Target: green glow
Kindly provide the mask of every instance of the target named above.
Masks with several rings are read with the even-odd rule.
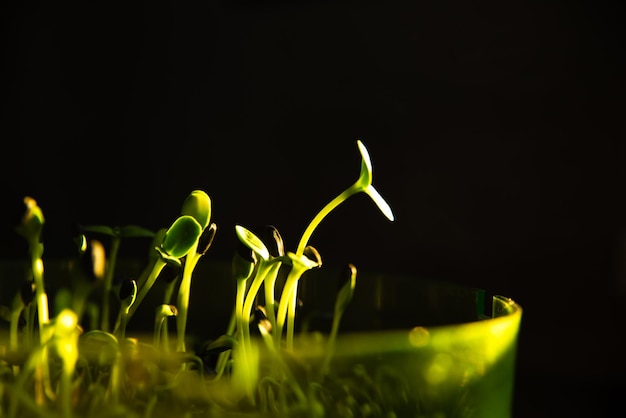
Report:
[[[363,142],[357,139],[357,145],[361,154],[361,165],[359,177],[354,184],[334,198],[322,208],[308,225],[303,234],[297,247],[296,254],[301,255],[308,244],[310,238],[314,231],[322,221],[329,213],[346,200],[353,195],[360,192],[365,192],[376,204],[381,211],[391,222],[395,219],[389,205],[376,190],[372,184],[373,177],[372,174],[372,165],[368,151]]]
[[[305,289],[303,315],[302,332],[295,333],[298,284],[305,271],[313,277],[323,264],[319,251],[307,244],[315,229],[331,211],[355,193],[366,193],[390,222],[395,219],[390,207],[372,184],[372,165],[367,147],[357,140],[361,163],[359,179],[323,207],[305,229],[295,252],[284,251],[282,240],[275,229],[272,240],[265,242],[241,225],[235,225],[236,236],[243,244],[228,267],[200,281],[200,298],[213,295],[223,281],[234,281],[237,287],[223,298],[233,314],[223,334],[203,336],[204,326],[217,317],[214,310],[224,308],[213,300],[201,307],[199,335],[192,335],[193,350],[187,350],[186,330],[193,273],[216,233],[216,224],[211,223],[211,200],[203,190],[193,190],[184,201],[179,217],[167,228],[155,233],[134,225],[122,228],[97,225],[83,229],[113,237],[108,256],[95,240],[94,255],[106,269],[95,274],[106,284],[96,290],[109,294],[117,250],[121,237],[152,237],[148,261],[136,281],[128,276],[120,287],[118,320],[111,334],[99,311],[95,301],[87,301],[91,330],[83,335],[80,315],[58,303],[61,292],[75,296],[73,283],[55,295],[57,316],[49,320],[47,295],[44,291],[41,231],[45,220],[35,200],[26,197],[27,212],[18,231],[28,239],[36,307],[29,307],[32,294],[20,293],[12,300],[9,351],[3,353],[0,409],[13,418],[28,416],[54,417],[140,415],[146,418],[177,416],[261,418],[271,416],[300,417],[347,416],[413,417],[417,416],[503,418],[510,416],[516,345],[522,310],[512,299],[498,296],[493,299],[491,319],[483,315],[484,296],[469,288],[457,310],[457,297],[432,297],[441,284],[410,289],[416,281],[392,283],[392,292],[404,298],[383,299],[383,287],[394,277],[382,277],[363,293],[373,299],[375,316],[359,311],[357,321],[385,322],[387,317],[409,319],[417,305],[424,308],[416,320],[440,322],[439,309],[448,310],[469,321],[442,326],[416,326],[356,333],[338,331],[350,303],[363,307],[363,300],[355,296],[357,268],[350,263],[338,290],[333,275],[323,276],[334,280]],[[153,316],[153,330],[126,338],[126,324],[166,266],[176,267],[176,280],[167,282]],[[166,318],[176,317],[176,353],[170,353]],[[35,313],[39,312],[40,342],[33,345],[30,335]],[[18,331],[22,311],[28,323],[23,334]],[[333,307],[327,308],[314,295],[317,291]],[[177,284],[176,305],[169,304]],[[316,320],[329,321],[330,332]],[[102,313],[108,309],[108,298],[103,298]],[[359,284],[367,283],[367,275],[360,275]],[[259,289],[265,285],[265,301]],[[277,304],[274,291],[281,291]],[[284,265],[286,276],[278,273]]]

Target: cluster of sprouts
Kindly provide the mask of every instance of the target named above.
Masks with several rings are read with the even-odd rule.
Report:
[[[207,253],[218,227],[211,219],[211,198],[202,190],[193,190],[184,201],[179,215],[168,228],[153,232],[138,226],[112,227],[98,225],[81,227],[77,240],[80,250],[91,257],[93,273],[103,285],[99,310],[89,303],[90,289],[86,286],[76,286],[56,295],[57,299],[66,297],[67,301],[60,310],[50,309],[44,281],[43,243],[41,237],[45,216],[34,198],[25,198],[26,212],[17,230],[28,242],[32,277],[24,283],[10,308],[9,345],[0,340],[0,415],[12,418],[31,416],[70,418],[76,416],[158,416],[167,409],[171,389],[193,381],[180,391],[199,395],[187,404],[186,415],[191,416],[203,412],[210,416],[219,416],[230,408],[248,408],[270,414],[305,411],[312,416],[323,415],[320,404],[294,375],[284,355],[293,350],[299,281],[305,272],[321,267],[321,254],[308,243],[316,228],[331,211],[355,193],[367,193],[389,221],[394,219],[391,209],[372,184],[372,167],[367,149],[360,140],[356,142],[362,158],[358,180],[325,205],[309,223],[294,252],[286,250],[279,231],[271,225],[259,235],[241,225],[234,226],[239,246],[232,260],[232,275],[236,284],[235,304],[224,334],[213,340],[205,349],[215,354],[210,375],[201,357],[188,348],[187,323],[193,274],[199,260]],[[153,341],[146,343],[126,335],[126,327],[167,266],[177,272],[175,279],[168,281],[162,303],[155,308]],[[117,253],[121,240],[130,237],[150,237],[152,250],[148,262],[137,278],[129,278],[118,284],[113,281]],[[334,315],[325,356],[314,376],[314,385],[322,385],[329,370],[334,342],[342,315],[352,296],[356,281],[356,268],[349,263],[344,283],[336,295]],[[259,342],[271,358],[269,371],[261,372],[259,365]],[[112,239],[106,254],[98,240],[87,241],[87,236],[94,233],[107,235]],[[280,270],[288,272],[281,288],[277,284]],[[168,330],[168,317],[175,317],[175,331]],[[104,407],[113,408],[113,412],[101,413]],[[118,307],[117,316],[110,314],[113,307]],[[161,360],[167,353],[174,361]],[[142,374],[152,378],[137,379]]]

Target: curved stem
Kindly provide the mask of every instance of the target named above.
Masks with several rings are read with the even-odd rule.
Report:
[[[153,346],[158,350],[162,349],[161,344],[161,334],[165,320],[166,316],[155,317],[155,321],[153,335]]]
[[[11,312],[10,323],[10,344],[9,346],[11,351],[17,352],[19,344],[18,338],[19,324],[19,320],[23,311],[24,307],[22,300],[19,294],[15,296],[13,303],[13,307]]]
[[[302,255],[313,232],[325,217],[334,209],[351,196],[361,191],[361,190],[356,183],[345,190],[328,203],[320,210],[307,227],[301,238],[297,248],[296,255]]]
[[[106,332],[109,332],[110,312],[110,297],[116,263],[121,241],[121,237],[114,235],[112,239],[109,258],[108,259],[108,263],[104,280],[104,288],[102,304],[101,325],[101,329]]]
[[[240,314],[240,319],[241,343],[246,351],[247,349],[248,351],[250,338],[250,318],[252,310],[252,306],[256,298],[259,289],[268,271],[265,261],[261,260],[258,265],[258,269],[250,286],[242,302],[242,306]]]
[[[215,369],[216,375],[215,379],[219,379],[222,375],[224,371],[230,355],[231,350],[226,350],[219,353]],[[237,307],[235,304],[229,323],[227,327],[226,335],[233,336],[236,328],[237,318]]]
[[[128,314],[124,312],[120,312],[120,324],[115,334],[119,341],[123,341],[125,337],[126,328],[128,319]]]
[[[178,310],[178,314],[176,318],[177,334],[177,351],[186,352],[185,337],[189,303],[192,273],[198,261],[202,255],[196,252],[198,243],[196,243],[186,256],[184,265],[182,278],[178,292],[176,306]]]
[[[276,327],[275,297],[275,284],[282,262],[276,262],[271,268],[264,280],[264,286],[265,306],[267,317],[273,329]]]
[[[65,371],[61,375],[60,380],[61,404],[61,408],[63,412],[63,418],[72,418],[72,406],[71,401],[72,389],[71,374]]]
[[[280,367],[286,378],[286,382],[290,385],[299,403],[303,404],[307,402],[307,398],[299,384],[297,379],[293,375],[290,368],[278,351],[271,337],[263,327],[259,327],[263,339],[272,357]]]
[[[235,315],[236,321],[236,332],[239,336],[240,344],[244,343],[243,342],[243,328],[247,325],[247,321],[244,320],[243,313],[243,307],[245,298],[246,282],[245,280],[238,280],[237,284],[236,309]]]
[[[127,321],[131,318],[140,305],[140,304],[147,294],[153,285],[161,271],[162,271],[166,264],[166,262],[160,258],[155,258],[153,265],[150,270],[150,272],[142,286],[139,289],[135,300],[128,312]],[[121,316],[118,316],[118,323],[121,319]]]
[[[160,337],[162,341],[161,345],[165,352],[169,352],[170,347],[169,332],[169,327],[168,322],[165,318],[161,325]],[[175,286],[178,281],[179,280],[175,279],[168,283],[164,293],[163,304],[170,304],[174,290]]]
[[[287,350],[292,350],[295,332],[295,318],[297,302],[297,294],[298,282],[293,287],[289,301],[288,310],[287,322],[286,339],[286,346]]]
[[[279,345],[287,314],[289,314],[289,320],[287,332],[287,347],[293,347],[293,338],[294,334],[293,323],[295,316],[295,303],[293,307],[291,302],[295,299],[297,302],[297,293],[298,281],[301,276],[308,268],[303,264],[295,262],[287,277],[280,299],[276,321],[276,326],[275,341],[277,346]]]
[[[24,338],[24,345],[29,348],[32,346],[33,340],[34,326],[36,315],[36,306],[32,303],[24,308],[24,316],[26,319]]]
[[[246,280],[237,280],[237,301],[236,299],[237,312],[236,316],[237,322],[237,326],[238,346],[233,350],[236,350],[234,354],[238,359],[236,367],[239,369],[244,377],[245,390],[251,402],[254,402],[252,392],[250,374],[249,354],[251,349],[248,334],[249,336],[249,324],[247,318],[244,317],[243,307],[245,298],[246,284]],[[247,332],[246,334],[246,328],[248,328]]]
[[[335,347],[335,343],[337,336],[340,322],[342,314],[341,312],[336,311],[333,317],[330,334],[328,339],[328,343],[326,351],[324,357],[323,363],[319,370],[319,374],[320,380],[327,374],[329,368],[330,362],[334,352]]]
[[[44,266],[41,257],[33,252],[31,258],[32,269],[35,286],[36,298],[38,317],[40,336],[40,342],[42,343],[46,341],[47,337],[44,332],[45,325],[49,322],[49,308],[47,295],[45,291],[43,275]]]

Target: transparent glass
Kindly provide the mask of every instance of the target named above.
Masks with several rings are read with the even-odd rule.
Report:
[[[383,412],[379,416],[412,417],[458,417],[511,418],[517,340],[522,314],[522,308],[510,298],[499,295],[489,297],[481,290],[430,279],[380,274],[361,274],[358,279],[354,299],[347,312],[334,351],[330,369],[337,376],[341,376],[349,389],[344,388],[342,394],[346,405],[351,405],[349,413],[334,416],[367,416],[366,411],[374,410]],[[322,356],[326,348],[323,342],[316,344],[315,337],[303,335],[296,354],[313,363]],[[329,289],[317,276],[303,288],[303,301],[310,292],[319,297],[319,289]],[[316,291],[309,290],[307,286],[315,286]]]
[[[295,380],[304,381],[322,367],[328,351],[333,350],[325,385],[315,396],[324,403],[324,417],[385,417],[408,418],[418,417],[511,418],[512,410],[517,341],[523,308],[510,298],[500,295],[489,295],[484,290],[428,278],[358,271],[354,295],[342,317],[336,342],[331,348],[328,341],[336,293],[343,280],[341,271],[323,268],[306,273],[300,282],[297,336],[294,352],[289,354],[290,364],[294,365]],[[258,340],[260,352],[259,374],[272,373],[267,368],[275,366],[263,342]],[[219,277],[218,271],[206,275]],[[208,325],[195,324],[197,330]]]
[[[158,281],[127,326],[126,335],[138,343],[129,349],[120,344],[120,356],[116,356],[109,343],[91,347],[93,359],[84,352],[81,361],[97,363],[88,377],[96,382],[96,369],[105,383],[109,372],[116,369],[124,383],[113,399],[110,390],[85,385],[86,373],[76,380],[76,391],[82,386],[100,397],[88,405],[91,416],[136,416],[157,418],[175,416],[212,417],[314,417],[325,418],[374,417],[389,418],[444,417],[511,418],[517,340],[523,309],[510,298],[499,295],[488,296],[483,290],[427,278],[358,271],[354,295],[342,316],[336,341],[329,342],[336,293],[345,278],[341,271],[326,267],[306,273],[301,279],[298,293],[301,304],[296,313],[296,336],[293,351],[276,353],[258,331],[252,333],[252,356],[248,357],[248,377],[254,379],[254,405],[243,402],[236,378],[215,380],[208,366],[216,358],[202,354],[201,347],[225,332],[233,309],[235,285],[229,275],[230,263],[199,263],[193,278],[188,325],[189,347],[196,351],[193,356],[181,356],[181,352],[160,353],[150,348],[156,306],[163,303],[164,281]],[[19,286],[23,265],[2,265],[0,285],[3,305],[8,306]],[[51,301],[55,301],[55,292],[72,283],[63,279],[71,276],[72,263],[48,263],[46,271]],[[137,275],[143,264],[120,261],[120,277]],[[5,397],[15,391],[10,380],[6,380]],[[178,373],[180,361],[187,363],[186,373]],[[133,404],[128,409],[124,403],[131,393]],[[204,362],[202,374],[192,366]],[[170,322],[170,332],[175,333],[175,322]],[[0,345],[6,348],[4,333]],[[42,415],[36,409],[32,416]]]

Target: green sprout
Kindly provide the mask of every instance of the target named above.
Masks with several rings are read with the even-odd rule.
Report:
[[[167,341],[161,342],[163,333],[165,331],[164,326],[168,317],[176,317],[178,313],[177,309],[174,305],[168,304],[162,304],[156,307],[155,313],[154,334],[153,341],[153,345],[155,348],[164,350],[165,352],[169,352],[169,347]]]
[[[243,314],[243,307],[245,299],[246,285],[247,280],[253,275],[258,259],[254,250],[248,245],[244,245],[245,239],[238,242],[237,250],[232,257],[231,266],[232,275],[236,285],[236,289],[235,302],[229,323],[225,334],[227,337],[234,336],[236,332],[240,341],[243,333],[243,329],[247,323]],[[219,354],[216,366],[216,373],[217,379],[221,377],[229,358],[230,350],[225,350]],[[247,230],[242,227],[236,230],[245,238]],[[253,238],[251,242],[258,245]]]
[[[298,244],[296,252],[290,256],[291,261],[296,263],[289,274],[279,308],[279,316],[277,320],[278,330],[282,330],[285,315],[289,313],[286,343],[288,348],[293,346],[293,318],[297,301],[298,278],[307,270],[318,266],[318,263],[307,258],[304,253],[312,234],[329,213],[353,195],[362,192],[366,193],[374,202],[381,211],[390,221],[394,221],[394,216],[389,205],[374,187],[372,183],[372,165],[368,151],[363,142],[357,139],[357,145],[362,158],[359,178],[351,186],[339,194],[322,208],[314,217],[305,230]]]
[[[346,273],[347,279],[340,289],[337,295],[334,307],[334,313],[328,341],[328,346],[324,357],[324,361],[320,369],[320,375],[324,377],[328,372],[330,361],[333,355],[334,347],[342,317],[353,296],[356,284],[357,268],[352,264],[348,264]]]
[[[206,191],[195,189],[185,198],[179,214],[169,225],[154,232],[135,225],[112,227],[101,225],[81,226],[76,239],[80,257],[87,257],[92,271],[79,270],[79,280],[57,291],[51,321],[43,277],[43,246],[41,234],[44,223],[43,213],[34,198],[24,198],[27,210],[17,231],[28,240],[32,278],[28,278],[3,315],[10,320],[9,351],[0,349],[0,393],[6,397],[7,411],[10,418],[38,416],[45,417],[104,416],[99,410],[110,404],[117,408],[110,416],[136,416],[136,410],[145,418],[152,418],[161,413],[159,409],[181,397],[186,416],[207,413],[214,417],[229,409],[258,410],[274,414],[319,417],[327,415],[325,390],[341,319],[353,295],[356,282],[356,267],[350,263],[336,297],[331,328],[325,351],[312,371],[293,359],[299,281],[307,272],[322,267],[322,256],[309,242],[315,230],[336,207],[358,192],[366,193],[390,221],[394,219],[391,209],[372,184],[372,166],[368,151],[359,139],[356,144],[361,155],[361,168],[357,181],[321,208],[306,227],[294,251],[287,251],[277,227],[267,226],[259,235],[239,224],[234,225],[238,248],[232,256],[230,273],[235,284],[231,315],[224,334],[203,344],[200,353],[187,347],[187,328],[192,282],[199,262],[210,248],[218,227],[211,221],[212,203]],[[137,277],[125,277],[115,285],[116,264],[122,240],[132,237],[151,238],[147,261]],[[147,299],[157,280],[164,286],[160,304],[155,307],[152,338],[142,339],[127,335],[127,325]],[[170,347],[168,329],[170,320],[176,331],[176,343]],[[111,239],[108,249],[90,234],[103,235]],[[31,344],[34,324],[39,324],[39,344]],[[90,321],[88,332],[83,332],[83,312]],[[117,318],[111,327],[111,310],[117,307]],[[95,282],[103,291],[102,295],[93,291]],[[0,416],[4,413],[4,401],[0,400]],[[270,358],[261,357],[263,347]]]
[[[25,309],[29,307],[35,295],[35,286],[34,282],[25,282],[20,289],[20,292],[14,297],[10,317],[10,349],[15,352],[19,346],[18,336],[19,326],[19,322]],[[28,323],[26,328],[30,336],[30,331]],[[30,338],[28,338],[27,345],[30,345]]]
[[[44,246],[41,240],[41,236],[45,220],[43,213],[36,200],[30,197],[25,197],[24,202],[26,206],[26,212],[23,217],[21,225],[16,228],[18,233],[24,237],[28,243],[35,289],[35,296],[38,315],[38,321],[40,332],[40,341],[44,342],[48,337],[43,333],[45,325],[49,320],[49,311],[48,298],[45,291],[44,280],[44,266],[42,258]]]
[[[62,369],[60,382],[61,406],[64,418],[69,418],[73,415],[72,410],[71,398],[72,392],[72,379],[79,356],[78,347],[79,330],[78,325],[78,319],[75,313],[69,309],[64,309],[59,314],[54,323],[54,334],[52,338],[53,346],[62,362]]]
[[[199,229],[189,221],[185,230],[174,230],[169,236],[177,242],[181,241],[186,243],[185,248],[190,244],[187,250],[180,249],[176,254],[180,257],[185,257],[181,282],[178,291],[177,303],[178,315],[176,316],[177,334],[177,342],[176,347],[178,351],[186,351],[185,337],[192,273],[197,263],[204,253],[204,249],[198,251],[199,240],[203,232],[209,225],[211,217],[211,201],[207,193],[201,190],[194,190],[185,200],[181,213],[183,215],[178,219],[185,219],[189,218],[195,221]],[[164,246],[168,241],[168,234],[165,235]]]
[[[177,346],[177,351],[185,351],[185,335],[192,273],[198,261],[211,244],[216,228],[215,224],[209,224],[211,212],[211,203],[208,194],[201,190],[194,190],[188,195],[183,204],[180,215],[167,230],[158,231],[153,242],[155,252],[151,259],[151,264],[144,271],[138,281],[138,291],[135,303],[130,308],[127,315],[127,320],[132,317],[154,284],[158,276],[167,264],[183,267],[182,278],[178,291],[177,307],[179,314],[176,318],[178,335]],[[208,231],[209,239],[204,248],[199,251],[199,244],[204,231]],[[119,325],[120,320],[118,315],[116,330]]]
[[[307,227],[301,238],[296,251],[296,256],[301,256],[310,239],[312,234],[326,216],[334,209],[353,195],[362,192],[366,193],[374,202],[381,211],[390,221],[394,221],[394,216],[389,205],[374,187],[372,184],[372,165],[368,151],[363,142],[357,139],[357,145],[362,156],[360,174],[356,182],[337,196],[323,207],[316,215]]]
[[[122,284],[119,291],[119,295],[121,302],[119,316],[121,318],[120,325],[117,331],[117,337],[120,341],[124,339],[125,335],[127,320],[130,309],[136,300],[137,294],[137,285],[135,280],[131,279],[127,279]]]
[[[291,267],[283,288],[278,308],[276,326],[276,341],[279,345],[282,337],[282,331],[287,320],[286,346],[290,351],[293,347],[293,341],[295,326],[295,311],[297,303],[297,284],[302,275],[307,271],[321,266],[321,258],[316,250],[312,247],[306,247],[308,253],[313,255],[312,259],[306,254],[298,255],[289,251],[287,255],[291,262]]]
[[[108,332],[110,327],[109,323],[110,319],[110,300],[113,284],[113,279],[119,252],[120,245],[123,238],[146,237],[154,237],[154,232],[136,225],[131,225],[120,227],[111,227],[103,225],[91,225],[80,227],[83,233],[88,232],[102,234],[111,238],[111,243],[109,251],[108,261],[104,267],[104,284],[101,319],[101,330]]]

